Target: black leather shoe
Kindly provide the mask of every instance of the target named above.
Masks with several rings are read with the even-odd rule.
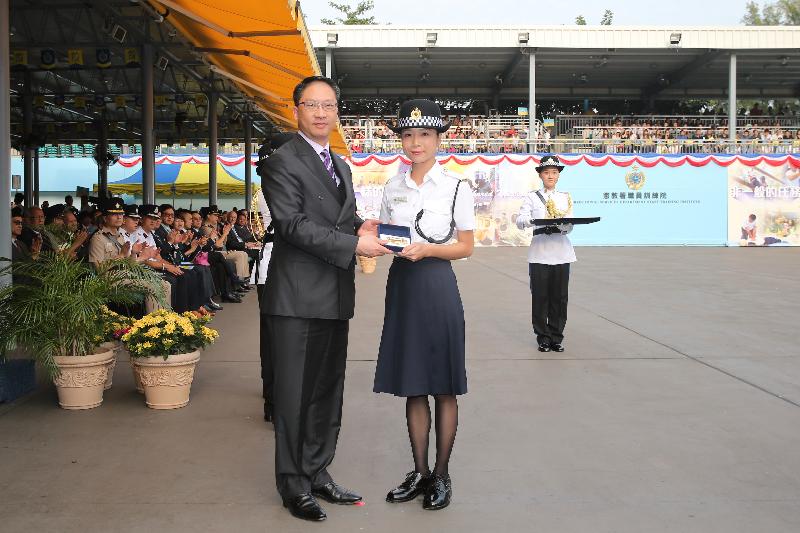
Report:
[[[564,347],[560,344],[559,343],[555,343],[550,346],[551,350],[555,352],[562,352],[564,351]]]
[[[327,518],[326,514],[312,494],[304,493],[291,498],[287,501],[283,502],[284,507],[288,508],[291,514],[296,517],[304,520],[315,521],[322,521]]]
[[[230,293],[222,295],[222,300],[223,302],[234,303],[241,303],[242,300],[237,295]]]
[[[246,292],[251,290],[251,286],[248,284],[242,284],[237,287],[237,290],[240,290]]]
[[[430,478],[430,474],[424,475],[415,471],[406,474],[406,478],[400,485],[389,492],[386,497],[386,501],[390,503],[401,503],[413,500],[419,495],[423,493],[428,485]]]
[[[439,510],[445,508],[450,504],[452,493],[452,486],[450,476],[442,476],[434,475],[425,490],[423,502],[423,508],[427,510]]]
[[[330,503],[344,505],[351,505],[359,502],[363,499],[361,496],[331,481],[323,486],[312,488],[312,494]]]
[[[209,301],[205,304],[204,305],[210,309],[214,311],[218,311],[223,310],[223,306],[220,305],[213,301],[213,300],[209,299]]]
[[[541,352],[548,352],[551,350],[551,346],[547,343],[541,343],[540,345],[539,343],[538,350]]]

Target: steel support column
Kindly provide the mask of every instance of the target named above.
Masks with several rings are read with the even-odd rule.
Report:
[[[536,114],[536,92],[535,88],[536,80],[536,54],[532,51],[529,52],[529,66],[530,70],[529,87],[529,107],[528,111],[529,115],[528,126],[528,151],[531,152],[535,151],[538,139],[538,135],[535,130]]]
[[[23,154],[24,162],[23,169],[24,167],[23,177],[24,183],[25,207],[28,208],[34,205],[35,194],[34,193],[34,171],[33,167],[34,151],[30,146],[33,132],[33,101],[31,77],[30,73],[26,72],[24,78],[23,109],[23,127],[25,142]]]
[[[244,153],[245,157],[245,201],[244,205],[246,209],[250,209],[253,194],[252,189],[252,167],[251,163],[252,153],[252,124],[251,119],[248,115],[245,119],[245,125],[244,135],[245,149]]]
[[[729,79],[729,91],[728,116],[729,142],[731,145],[731,151],[736,152],[737,126],[737,58],[735,53],[730,54]]]
[[[142,204],[155,204],[155,151],[154,128],[153,60],[154,56],[152,45],[146,44],[142,46],[141,62],[142,74],[142,192],[143,199]]]
[[[212,91],[208,96],[208,117],[209,139],[209,180],[208,191],[209,205],[218,205],[217,182],[217,165],[218,143],[217,103],[218,99],[217,93]]]
[[[99,158],[98,167],[98,195],[101,197],[108,197],[108,165],[106,162],[106,155],[108,152],[108,131],[104,116],[97,124],[98,141],[97,146],[97,150]]]
[[[10,215],[7,209],[11,202],[11,161],[10,130],[10,71],[9,61],[0,61],[0,205],[5,207],[6,211],[0,214],[0,257],[10,258],[12,254],[11,245],[11,236]],[[10,17],[9,0],[0,0],[0,58],[10,58],[9,31]],[[11,283],[11,276],[0,276],[0,288]]]

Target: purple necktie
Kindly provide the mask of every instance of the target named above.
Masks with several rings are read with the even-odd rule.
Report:
[[[328,150],[324,150],[319,153],[323,160],[323,163],[330,177],[334,182],[334,183],[338,188],[339,180],[337,176],[336,176],[332,160],[330,154]]]

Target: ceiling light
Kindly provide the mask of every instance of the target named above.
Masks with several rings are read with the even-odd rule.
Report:
[[[672,34],[671,32],[669,39],[670,45],[676,46],[680,44],[682,36],[682,34],[677,32],[673,32]]]
[[[436,45],[438,34],[433,32],[429,32],[426,36],[426,43],[428,47],[431,47]]]

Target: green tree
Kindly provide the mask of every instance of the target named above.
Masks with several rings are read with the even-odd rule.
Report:
[[[800,25],[800,0],[779,0],[772,2],[768,2],[761,6],[756,1],[750,0],[745,7],[745,13],[740,21],[744,24],[752,26],[759,25]]]
[[[374,8],[374,0],[361,0],[355,7],[351,7],[349,4],[339,3],[332,1],[328,2],[330,6],[341,13],[344,17],[336,17],[335,20],[325,18],[321,19],[322,24],[333,25],[339,24],[346,25],[373,25],[377,24],[374,16],[366,16],[370,10]]]
[[[613,17],[614,15],[612,11],[607,9],[606,9],[601,20],[600,25],[611,25],[613,21]]]
[[[586,19],[585,19],[583,15],[578,15],[575,20],[575,24],[578,25],[587,25]]]

